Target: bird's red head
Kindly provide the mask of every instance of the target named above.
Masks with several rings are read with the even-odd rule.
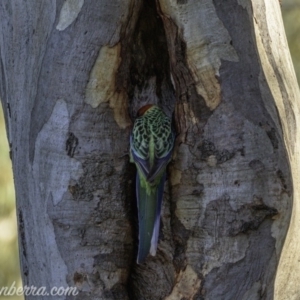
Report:
[[[142,107],[138,110],[138,114],[137,112],[138,117],[143,116],[147,110],[151,108],[151,107],[155,105],[151,104],[147,104],[149,105],[146,105]]]

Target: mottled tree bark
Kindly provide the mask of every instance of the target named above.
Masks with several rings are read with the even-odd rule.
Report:
[[[299,247],[297,243],[299,223],[299,148],[299,91],[286,42],[278,1],[222,0],[64,0],[19,1],[1,0],[0,5],[0,94],[5,114],[16,187],[20,253],[24,285],[44,286],[50,289],[55,286],[76,286],[80,292],[76,297],[66,296],[61,299],[209,299],[296,299],[300,298],[299,277]],[[148,258],[144,264],[137,265],[135,261],[137,250],[137,221],[134,189],[135,169],[129,162],[128,151],[130,130],[138,108],[148,103],[159,104],[171,117],[173,113],[177,136],[173,159],[169,166],[164,198],[160,237],[157,256]]]

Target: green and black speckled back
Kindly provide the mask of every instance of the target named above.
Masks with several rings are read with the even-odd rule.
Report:
[[[149,159],[151,148],[153,142],[154,150],[154,154],[157,159],[162,158],[169,154],[173,147],[174,137],[171,126],[171,120],[158,106],[152,105],[141,117],[137,118],[134,124],[132,137],[132,141],[134,149],[141,158],[145,159]]]

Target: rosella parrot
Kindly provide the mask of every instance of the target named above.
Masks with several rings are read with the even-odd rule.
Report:
[[[166,115],[162,109],[155,105],[146,105],[139,109],[130,138],[130,160],[137,166],[136,185],[136,194],[138,210],[139,230],[139,241],[137,263],[143,262],[149,253],[153,256],[156,255],[159,233],[161,208],[164,188],[164,184],[166,179],[166,168],[171,158],[175,137],[174,131],[172,130],[171,119]]]

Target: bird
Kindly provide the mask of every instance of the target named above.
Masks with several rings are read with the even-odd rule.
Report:
[[[130,136],[130,161],[135,164],[137,169],[136,180],[136,194],[137,202],[139,231],[138,235],[139,241],[137,259],[138,264],[144,262],[150,252],[151,256],[156,256],[159,234],[161,209],[163,196],[164,186],[166,179],[166,168],[171,159],[175,138],[175,133],[172,127],[172,119],[168,117],[163,110],[156,105],[148,104],[139,109]]]

